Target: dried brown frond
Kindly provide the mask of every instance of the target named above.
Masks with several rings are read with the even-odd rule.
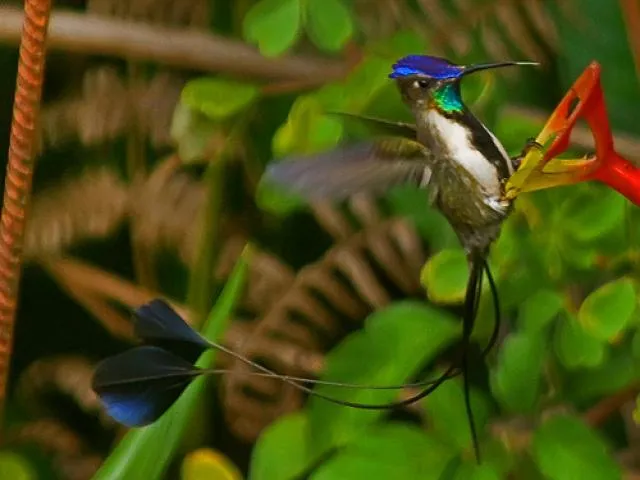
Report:
[[[177,252],[185,265],[191,265],[196,257],[199,238],[198,224],[200,212],[206,197],[206,187],[202,180],[184,170],[180,161],[175,155],[160,163],[143,183],[132,186],[130,193],[131,203],[130,215],[137,225],[138,240],[143,248],[156,251],[162,248],[169,248]],[[225,216],[222,220],[218,236],[228,242],[236,242],[236,244],[244,244],[246,237],[242,223],[236,221],[235,217]]]
[[[352,218],[357,222],[355,224],[345,216],[343,212],[334,204],[326,202],[319,202],[311,205],[312,211],[317,222],[337,241],[344,240],[363,228],[380,224],[384,220],[384,216],[380,210],[376,198],[364,193],[360,193],[350,197],[346,203]]]
[[[112,233],[127,220],[136,219],[139,241],[146,250],[153,251],[167,247],[175,250],[186,264],[190,265],[194,257],[198,239],[197,227],[198,215],[205,199],[205,185],[200,179],[184,170],[178,158],[170,157],[164,161],[160,162],[148,178],[141,178],[129,186],[113,171],[105,167],[91,170],[86,170],[80,175],[48,188],[35,196],[32,206],[26,234],[25,257],[30,259],[60,254],[73,245],[90,239],[103,239]],[[230,241],[244,242],[243,227],[230,219],[224,219],[221,237]]]
[[[56,399],[64,398],[69,402],[64,404],[80,408],[87,416],[84,421],[90,418],[97,418],[105,431],[113,431],[116,426],[112,419],[105,415],[97,397],[91,388],[91,379],[94,366],[86,359],[79,356],[54,356],[35,361],[20,376],[17,387],[17,399],[20,403],[34,419],[18,425],[8,432],[6,440],[12,446],[31,446],[37,448],[50,459],[61,478],[76,480],[88,480],[93,476],[103,461],[103,455],[92,446],[91,439],[77,430],[81,425],[74,425],[64,420],[70,418]]]
[[[376,1],[364,0],[354,0],[353,5],[354,12],[358,18],[358,25],[367,39],[372,40],[389,38],[392,34],[396,32],[401,25],[401,15],[399,11],[398,0],[380,0]]]
[[[45,400],[51,394],[61,395],[69,398],[87,413],[94,414],[102,412],[99,400],[91,388],[91,379],[93,371],[93,366],[86,358],[77,356],[56,356],[34,361],[22,374],[19,379],[16,394],[21,404],[35,414],[52,414],[50,407]],[[111,425],[112,421],[105,417],[106,424]]]
[[[32,204],[25,234],[25,258],[32,258],[60,252],[79,241],[90,239],[103,239],[114,231],[124,219],[128,208],[128,189],[116,173],[105,168],[86,171],[78,177],[67,180],[36,195]]]
[[[43,418],[28,423],[13,430],[9,436],[11,444],[33,443],[37,444],[44,452],[51,454],[77,455],[84,450],[85,443],[77,434],[57,420],[50,418]]]
[[[161,70],[148,81],[142,81],[141,71],[136,71],[125,80],[110,66],[99,66],[84,73],[82,91],[79,96],[64,99],[44,108],[41,120],[42,144],[56,147],[76,137],[85,145],[92,145],[115,139],[136,130],[149,138],[153,146],[157,148],[168,146],[172,144],[169,132],[172,116],[186,79],[174,71]],[[90,0],[87,4],[87,14],[112,17],[158,25],[187,27],[191,29],[207,29],[209,25],[209,2],[205,0]]]
[[[323,365],[306,365],[298,359],[287,358],[282,353],[303,352],[310,354],[323,353],[344,335],[346,326],[359,325],[370,312],[388,304],[396,293],[406,297],[420,293],[419,271],[427,255],[419,236],[411,224],[403,220],[393,219],[365,229],[353,235],[330,249],[323,258],[301,270],[290,287],[252,327],[251,333],[242,345],[237,346],[239,353],[255,361],[262,362],[282,374],[296,375],[317,374]],[[236,361],[231,363],[234,372],[226,376],[222,394],[226,417],[232,430],[243,439],[252,440],[275,418],[300,406],[302,399],[301,393],[287,386],[277,379],[253,377],[245,375],[248,369],[245,364]]]
[[[209,19],[209,0],[88,0],[86,10],[92,14],[123,18],[133,21],[143,21],[147,23],[162,25],[184,26],[207,29]]]
[[[77,97],[63,100],[45,106],[40,121],[40,126],[43,138],[41,142],[44,146],[58,147],[76,138],[84,145],[94,145],[110,141],[123,136],[135,126],[143,133],[148,136],[153,146],[159,148],[171,145],[170,128],[173,113],[185,81],[181,77],[169,72],[159,73],[147,82],[126,83],[113,67],[101,66],[87,71],[83,79],[82,91]]]
[[[35,446],[43,453],[52,458],[53,465],[57,472],[62,478],[70,480],[90,480],[104,460],[102,455],[90,451],[80,435],[56,419],[50,418],[41,418],[20,426],[10,432],[7,439],[9,444],[13,446]]]
[[[558,48],[558,28],[544,0],[493,0],[480,3],[469,0],[458,0],[451,2],[440,0],[419,0],[419,4],[425,16],[419,21],[419,28],[434,32],[429,38],[435,43],[437,51],[450,46],[457,55],[461,56],[469,53],[472,46],[474,30],[477,29],[481,34],[483,46],[492,59],[497,61],[518,56],[530,60],[546,63],[550,61],[549,55]],[[405,8],[404,19],[412,28],[416,28],[415,14]],[[571,15],[571,10],[565,4],[562,9],[564,15]]]
[[[261,314],[269,309],[274,302],[293,284],[295,276],[293,270],[276,257],[253,246],[250,258],[245,292],[241,301],[241,307],[256,315]],[[237,235],[226,242],[224,246],[214,273],[214,277],[219,280],[227,278],[238,260],[243,249],[246,245],[246,240]]]
[[[197,231],[194,227],[206,196],[206,189],[204,183],[181,169],[180,160],[175,156],[171,156],[159,164],[144,183],[132,187],[132,196],[135,200],[131,205],[131,216],[137,220],[138,240],[143,247],[149,249],[165,248],[169,246],[175,247],[185,263],[190,264],[195,258],[198,239]]]

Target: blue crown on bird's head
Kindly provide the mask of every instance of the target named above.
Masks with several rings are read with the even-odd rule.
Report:
[[[465,67],[456,65],[445,59],[440,57],[421,55],[410,55],[400,59],[392,66],[393,70],[389,77],[393,79],[416,75],[427,76],[439,80],[451,79],[460,77],[464,73]]]
[[[538,65],[536,62],[506,61],[502,62],[470,65],[457,65],[444,58],[424,55],[411,55],[403,57],[392,66],[393,70],[389,77],[394,79],[417,75],[429,77],[438,80],[443,80],[458,79],[468,74],[484,70],[509,66]]]

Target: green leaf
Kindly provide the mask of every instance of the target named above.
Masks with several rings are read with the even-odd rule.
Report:
[[[300,195],[278,185],[271,184],[268,180],[263,177],[259,183],[256,194],[256,201],[258,206],[264,210],[277,215],[284,216],[307,207],[308,203],[306,199]]]
[[[188,454],[183,462],[181,470],[181,480],[242,480],[243,477],[237,467],[226,457],[219,452],[208,448],[202,448]]]
[[[561,208],[563,222],[562,226],[574,239],[584,242],[596,241],[599,237],[605,236],[619,224],[623,221],[626,201],[624,197],[613,190],[600,186],[590,186],[587,188],[579,189],[576,193],[568,198]]]
[[[309,430],[308,417],[299,411],[281,418],[269,426],[260,436],[252,453],[249,476],[249,480],[285,480],[298,477],[307,469],[319,455],[314,455],[308,447]]]
[[[518,327],[530,333],[535,333],[544,331],[556,317],[563,307],[563,298],[556,292],[543,288],[536,292],[527,299],[520,308],[518,315]]]
[[[565,391],[574,399],[582,401],[594,401],[600,397],[612,394],[631,384],[637,377],[637,372],[636,362],[630,353],[631,347],[622,346],[612,350],[604,362],[594,368],[580,369],[576,371],[572,371],[566,382]]]
[[[513,467],[511,471],[512,477],[519,480],[548,480],[548,478],[542,475],[532,458],[528,455],[524,456],[520,456],[517,458],[517,462]]]
[[[634,409],[632,413],[632,418],[635,425],[638,426],[640,425],[640,396],[637,396],[635,401],[635,405]]]
[[[574,317],[567,316],[557,323],[554,339],[555,351],[558,358],[567,369],[574,369],[580,367],[591,367],[599,365],[605,359],[605,344],[587,333]]]
[[[509,478],[509,474],[515,465],[515,461],[518,457],[508,450],[502,440],[487,437],[481,441],[482,462],[479,466],[471,455],[465,456],[464,463],[459,464],[453,474],[441,479],[452,478],[452,480],[462,480],[475,479],[479,480],[490,479],[504,479]]]
[[[170,463],[188,425],[193,419],[194,408],[203,397],[206,378],[202,377],[194,380],[172,407],[156,422],[146,427],[130,430],[111,453],[92,480],[132,478],[146,478],[153,479],[162,478],[163,473]],[[238,261],[221,294],[209,315],[202,334],[209,340],[217,341],[227,327],[232,312],[242,293],[247,273],[247,263],[244,254]],[[196,366],[208,369],[214,359],[214,350],[209,350],[198,359]]]
[[[640,329],[637,329],[634,334],[632,340],[632,351],[634,358],[640,360]]]
[[[405,55],[409,52],[423,51],[427,51],[427,46],[423,37],[413,30],[407,29],[402,29],[395,32],[391,37],[385,36],[383,39],[370,41],[366,47],[368,52],[375,55],[383,58],[387,63],[392,62]]]
[[[568,265],[576,268],[580,270],[587,270],[593,268],[600,252],[596,248],[574,243],[576,242],[569,242],[567,238],[563,238],[560,247],[562,260]]]
[[[354,29],[352,18],[349,11],[342,0],[306,0],[305,21],[307,33],[312,42],[320,48],[327,51],[339,51],[351,37]]]
[[[437,438],[427,434],[417,427],[408,424],[392,422],[372,428],[348,445],[324,464],[311,476],[311,480],[350,479],[348,480],[390,479],[395,478],[404,479],[439,480],[449,462],[453,459],[455,452],[445,445]]]
[[[545,357],[545,336],[536,333],[520,332],[511,335],[507,338],[500,352],[498,364],[491,376],[491,385],[494,396],[505,410],[516,413],[531,413],[535,409],[540,393],[543,366]]]
[[[300,0],[261,0],[252,7],[243,19],[243,34],[246,40],[257,45],[262,54],[269,57],[278,56],[293,46],[299,36],[301,24],[301,13]]]
[[[628,326],[632,319],[636,306],[636,295],[632,279],[623,278],[606,284],[591,293],[583,302],[578,313],[578,319],[585,330],[597,338],[603,340],[613,340]]]
[[[273,149],[275,157],[282,157],[293,153],[302,155],[311,154],[326,150],[337,145],[342,135],[343,129],[341,121],[334,116],[325,115],[321,104],[317,98],[310,95],[298,97],[291,109],[286,123],[279,128],[273,138]]]
[[[439,386],[435,391],[423,400],[423,404],[433,430],[439,437],[446,439],[459,450],[465,450],[470,448],[472,444],[469,422],[466,412],[462,382],[456,379],[448,381]],[[471,400],[475,423],[478,432],[481,432],[489,417],[490,407],[488,400],[479,390],[471,389]]]
[[[443,250],[432,256],[424,266],[421,272],[421,283],[426,290],[428,298],[435,303],[452,304],[457,304],[464,300],[469,273],[468,268],[468,262],[463,249],[449,249]]]
[[[0,451],[0,478],[4,479],[19,480],[36,480],[38,476],[36,471],[30,464],[25,457],[16,453],[9,451]]]
[[[460,332],[459,321],[447,313],[421,303],[412,301],[405,301],[396,303],[374,313],[367,319],[364,329],[351,335],[329,353],[326,359],[326,366],[322,379],[356,384],[381,386],[402,384],[416,374],[422,366],[456,338]],[[322,452],[346,443],[383,415],[385,411],[350,409],[312,396],[309,403],[312,449]],[[398,392],[393,390],[349,389],[318,385],[315,390],[325,395],[345,401],[373,404],[385,404],[397,399]]]
[[[219,124],[202,114],[183,104],[178,103],[173,113],[171,128],[171,136],[173,140],[177,145],[178,153],[181,161],[186,164],[207,160],[207,149],[216,130],[220,128]]]
[[[454,479],[457,480],[501,480],[504,478],[498,470],[492,465],[486,464],[476,465],[467,463],[461,465],[459,469],[456,472]]]
[[[349,75],[342,85],[344,92],[344,100],[343,111],[350,113],[354,113],[363,112],[372,102],[385,87],[390,85],[388,80],[389,62],[380,58],[374,57],[368,57],[361,61],[358,65]]]
[[[244,108],[257,98],[259,91],[258,86],[219,78],[204,77],[192,80],[186,84],[181,95],[181,102],[194,110],[202,113],[213,120],[221,120],[234,114]]]
[[[533,437],[532,453],[537,464],[545,476],[551,480],[600,480],[604,479],[613,480],[622,478],[620,468],[608,452],[608,448],[597,434],[578,419],[570,416],[557,416],[550,419],[537,429]]]

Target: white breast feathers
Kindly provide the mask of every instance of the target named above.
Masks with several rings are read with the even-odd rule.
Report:
[[[471,142],[471,134],[462,126],[456,122],[447,118],[436,111],[430,111],[427,116],[427,119],[433,132],[440,137],[442,146],[447,149],[447,152],[442,152],[447,156],[467,170],[484,188],[488,194],[500,196],[500,182],[498,172],[495,166],[482,155],[481,152],[474,148]]]

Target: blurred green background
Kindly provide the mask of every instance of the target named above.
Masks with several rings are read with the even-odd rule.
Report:
[[[383,198],[355,197],[341,205],[310,204],[259,182],[265,165],[282,157],[317,152],[373,135],[356,122],[330,114],[341,111],[406,121],[411,119],[388,75],[392,62],[406,54],[441,55],[459,64],[513,59],[540,61],[542,68],[507,69],[470,77],[463,84],[463,99],[514,155],[537,133],[558,101],[592,59],[600,62],[607,105],[619,152],[632,161],[640,161],[640,24],[638,0],[191,0],[70,0],[54,2],[34,192],[26,237],[25,260],[0,473],[2,479],[333,479],[640,479],[640,440],[635,405],[640,376],[640,311],[638,307],[640,212],[624,198],[601,185],[584,184],[521,196],[489,258],[498,284],[504,321],[499,347],[473,370],[473,403],[485,462],[474,464],[459,378],[448,382],[423,401],[393,413],[352,410],[305,397],[281,382],[242,375],[247,369],[234,359],[216,354],[214,362],[232,373],[195,383],[166,416],[149,428],[127,432],[105,416],[89,386],[94,363],[134,344],[129,310],[159,295],[172,301],[205,334],[283,374],[378,385],[432,378],[454,358],[467,269],[453,232],[440,215],[427,206],[427,194],[407,188],[393,190]],[[7,151],[21,21],[21,2],[7,0],[0,5],[0,151]],[[412,393],[316,387],[327,394],[354,402],[383,403]],[[483,296],[475,339],[478,353],[491,333],[493,312],[489,294]],[[572,140],[574,153],[592,148],[589,131],[581,124]]]

